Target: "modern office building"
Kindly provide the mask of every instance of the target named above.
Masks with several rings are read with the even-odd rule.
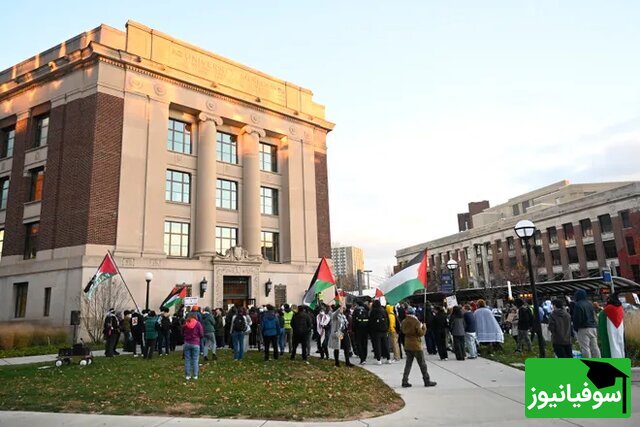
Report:
[[[435,289],[449,259],[455,259],[460,264],[454,275],[458,288],[502,285],[508,280],[514,283],[523,283],[527,278],[525,251],[513,228],[518,220],[529,219],[536,225],[534,265],[537,281],[550,281],[601,276],[601,268],[614,266],[614,274],[640,283],[640,182],[623,182],[576,184],[562,181],[513,198],[507,202],[491,208],[487,207],[472,216],[471,226],[459,233],[398,250],[396,254],[397,271],[427,250],[430,266],[429,280],[431,289]]]
[[[200,296],[205,280],[208,288],[198,304],[218,307],[232,303],[249,304],[300,302],[321,256],[331,257],[327,176],[326,136],[335,126],[325,119],[325,107],[314,102],[309,90],[265,74],[129,20],[125,32],[103,25],[74,37],[0,73],[0,181],[2,185],[0,219],[0,321],[18,319],[68,324],[71,310],[80,309],[83,288],[110,250],[139,307],[144,307],[146,292],[145,273],[152,273],[149,305],[155,309],[175,285],[186,284],[194,296]]]
[[[349,290],[355,289],[357,280],[357,270],[364,271],[364,254],[362,249],[354,246],[337,246],[332,248],[332,265],[334,273],[338,282],[339,286]]]

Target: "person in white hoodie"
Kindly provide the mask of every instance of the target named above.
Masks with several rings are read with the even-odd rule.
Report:
[[[331,325],[331,318],[326,312],[326,306],[323,305],[320,309],[319,313],[316,317],[316,329],[319,335],[319,341],[320,359],[329,359],[328,346],[329,337]]]

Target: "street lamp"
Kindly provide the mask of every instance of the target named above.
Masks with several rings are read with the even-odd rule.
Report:
[[[372,270],[365,270],[363,271],[367,276],[367,289],[370,289],[370,272],[371,274]]]
[[[545,356],[545,344],[542,336],[541,329],[538,300],[530,252],[531,249],[529,240],[534,234],[536,230],[535,225],[530,220],[521,220],[515,225],[514,229],[518,237],[525,241],[529,274],[534,308],[534,327],[538,337],[539,353],[539,357],[544,358]]]
[[[268,297],[273,288],[273,284],[270,278],[269,278],[267,282],[265,284],[265,293],[266,297]]]
[[[204,293],[207,291],[208,287],[208,281],[205,279],[207,278],[203,276],[203,277],[199,285],[200,285],[200,298],[202,298],[204,297]]]
[[[455,259],[450,259],[447,263],[446,265],[448,269],[449,269],[451,273],[452,283],[452,293],[454,296],[456,292],[455,283],[455,271],[458,267],[458,263]]]
[[[153,279],[153,274],[150,272],[146,272],[145,275],[145,280],[147,285],[146,290],[146,301],[145,306],[146,310],[149,310],[149,289],[150,283]]]

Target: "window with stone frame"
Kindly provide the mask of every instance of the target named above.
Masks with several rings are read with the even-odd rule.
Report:
[[[582,237],[586,238],[593,237],[593,232],[591,220],[587,218],[587,219],[580,220],[580,224],[582,232]]]
[[[265,231],[261,231],[261,249],[262,257],[267,260],[273,262],[280,262],[279,251],[279,233],[275,232]]]
[[[164,251],[167,256],[174,257],[189,257],[189,249],[190,225],[189,223],[173,221],[165,221],[164,226]]]
[[[217,179],[216,198],[216,207],[222,209],[237,210],[237,184],[235,181],[231,181],[222,179]]]
[[[44,167],[39,167],[30,170],[31,183],[30,188],[30,201],[38,201],[42,200],[42,194],[44,182]]]
[[[556,244],[558,243],[557,230],[555,227],[550,227],[546,229],[548,230],[547,231],[549,239],[549,244]]]
[[[49,122],[49,114],[44,114],[34,118],[35,122],[34,134],[33,147],[37,147],[46,146],[48,138]]]
[[[223,162],[233,164],[238,164],[237,143],[237,139],[235,135],[228,134],[223,132],[217,132],[217,160]]]
[[[24,318],[26,314],[27,299],[28,293],[28,282],[21,283],[16,283],[13,285],[14,291],[14,318]]]
[[[191,175],[188,173],[172,170],[167,170],[166,172],[165,201],[190,204],[190,183]]]
[[[167,149],[171,151],[186,154],[192,154],[192,140],[191,133],[192,127],[191,123],[184,122],[179,120],[169,119],[168,126]]]
[[[259,151],[259,157],[260,167],[262,171],[274,172],[278,172],[277,163],[277,147],[273,145],[260,142]]]
[[[0,210],[4,210],[7,208],[7,204],[9,187],[10,178],[8,177],[2,177],[4,178],[0,178]]]
[[[25,225],[26,229],[24,260],[30,259],[34,259],[36,257],[38,236],[39,228],[39,222],[34,222]]]
[[[613,232],[613,227],[611,217],[609,214],[606,214],[598,216],[598,221],[600,225],[601,232],[602,234],[611,233]]]
[[[0,158],[5,158],[12,157],[13,153],[14,146],[15,140],[15,126],[11,126],[0,130]]]
[[[261,214],[270,215],[278,215],[278,190],[273,188],[265,187],[261,187],[260,192],[260,202]]]
[[[216,252],[221,255],[224,255],[228,249],[232,247],[237,246],[238,239],[238,229],[231,227],[226,227],[216,226]]]

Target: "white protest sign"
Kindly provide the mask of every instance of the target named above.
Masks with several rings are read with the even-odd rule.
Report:
[[[193,306],[198,304],[198,298],[196,297],[185,297],[184,300],[184,305],[187,306]]]
[[[452,308],[458,305],[457,299],[455,295],[450,296],[446,297],[446,300],[447,308]]]
[[[640,300],[638,296],[638,294],[634,293],[632,293],[633,297],[634,300],[636,304],[640,304]]]

